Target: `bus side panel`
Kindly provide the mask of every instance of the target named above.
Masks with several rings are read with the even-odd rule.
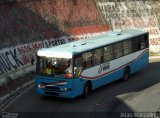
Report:
[[[95,78],[94,75],[95,77],[94,73],[96,73],[98,67],[97,66],[85,73],[85,75],[90,75],[92,77],[93,74],[93,78],[89,79],[88,80],[91,80],[92,84],[92,89],[95,89],[99,87],[109,83],[116,80],[121,79],[123,77],[124,69],[127,66],[131,67],[130,68],[130,74],[134,73],[141,70],[147,65],[149,60],[148,59],[148,54],[149,56],[148,50],[144,49],[146,50],[142,50],[138,52],[136,52],[130,55],[114,60],[110,62],[110,70],[108,70],[109,73],[104,76],[102,72],[102,76],[97,75],[100,77]],[[86,73],[91,73],[89,74]],[[107,73],[107,71],[105,72]],[[85,79],[87,80],[87,78]]]
[[[148,51],[146,52],[139,58],[134,62],[130,64],[130,70],[131,72],[130,71],[131,74],[139,71],[143,69],[149,62],[149,57],[148,59],[149,55],[149,52]]]
[[[78,96],[83,94],[83,90],[86,82],[87,82],[87,80],[79,78],[75,78],[74,81],[73,92],[74,96]]]
[[[95,89],[99,87],[107,84],[119,79],[123,77],[123,73],[124,69],[122,68],[112,73],[97,79],[92,81],[92,85],[93,89]]]

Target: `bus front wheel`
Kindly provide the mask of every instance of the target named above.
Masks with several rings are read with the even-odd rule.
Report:
[[[83,94],[83,98],[86,98],[88,96],[90,89],[89,83],[86,83],[84,87]]]
[[[124,69],[123,76],[122,80],[125,81],[129,79],[130,75],[130,71],[129,67],[127,67]]]

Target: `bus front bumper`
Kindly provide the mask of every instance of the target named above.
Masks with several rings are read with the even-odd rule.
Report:
[[[36,90],[37,93],[41,95],[48,96],[58,97],[67,98],[73,98],[76,96],[74,96],[72,91],[64,91],[58,92],[60,91],[54,91],[44,90],[40,88],[37,87]]]

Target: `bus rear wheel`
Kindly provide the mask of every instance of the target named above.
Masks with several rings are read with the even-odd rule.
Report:
[[[130,71],[129,67],[127,67],[124,69],[123,76],[122,80],[125,81],[129,79],[130,75]]]

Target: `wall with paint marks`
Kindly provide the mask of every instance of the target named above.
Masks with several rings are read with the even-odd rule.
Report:
[[[35,58],[36,53],[39,48],[55,46],[70,42],[72,41],[84,39],[96,35],[98,35],[109,30],[108,26],[104,24],[103,18],[101,16],[98,12],[95,0],[52,0],[54,1],[46,0],[36,0],[38,1],[31,0],[25,1],[27,0],[11,0],[9,1],[1,1],[0,4],[0,45],[1,43],[0,50],[0,83],[3,83],[7,81],[7,79],[14,79],[21,75],[30,71],[35,70],[35,64],[32,65],[31,63]]]
[[[150,47],[150,52],[156,52],[160,53],[160,11],[159,13],[160,7],[160,0],[115,0],[112,2],[107,1],[109,0],[98,0],[97,3],[100,13],[103,17],[106,23],[107,24],[111,27],[109,28],[114,30],[119,29],[123,29],[138,28],[143,29],[149,32],[149,36],[150,40],[149,39]]]

